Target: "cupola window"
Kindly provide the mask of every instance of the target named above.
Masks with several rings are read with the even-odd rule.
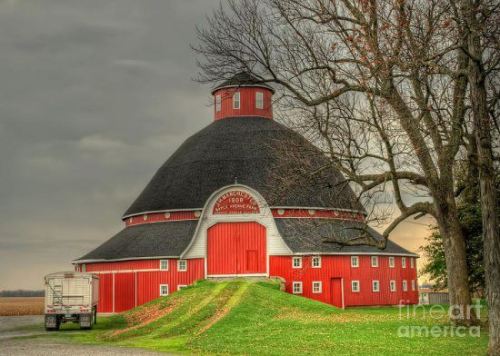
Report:
[[[221,107],[222,101],[220,93],[218,96],[217,94],[215,100],[216,112],[220,112],[221,111]]]
[[[235,92],[233,95],[233,109],[240,109],[240,92]]]
[[[256,92],[255,105],[257,109],[263,109],[264,107],[264,96],[263,92],[258,92],[260,91]]]

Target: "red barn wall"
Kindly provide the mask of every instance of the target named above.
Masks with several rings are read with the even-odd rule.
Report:
[[[328,255],[321,258],[321,268],[312,268],[311,263],[312,256],[302,256],[302,268],[292,268],[292,256],[270,256],[270,276],[278,276],[286,279],[286,291],[292,294],[292,282],[297,281],[303,282],[303,291],[302,296],[335,305],[332,293],[332,278],[343,278],[344,300],[344,306],[387,305],[395,305],[401,303],[418,304],[417,277],[416,262],[411,269],[410,257],[406,257],[406,268],[402,268],[400,256],[395,257],[395,268],[389,268],[388,256],[379,256],[379,267],[371,267],[370,256],[359,255],[359,267],[351,267],[351,256]],[[322,294],[317,294],[312,293],[312,281],[322,281]],[[351,292],[351,280],[360,280],[361,292]],[[372,280],[380,280],[380,292],[372,292]],[[396,280],[396,292],[390,292],[389,280]],[[403,280],[407,280],[408,291],[404,293],[402,287]],[[415,280],[415,291],[412,291],[412,280]]]
[[[214,93],[214,113],[215,121],[226,117],[249,116],[258,116],[270,119],[272,119],[272,94],[269,89],[257,87],[241,87],[237,88],[228,88],[219,90]],[[255,106],[255,92],[262,92],[264,95],[264,104],[263,109],[257,109]],[[233,109],[233,95],[236,91],[240,91],[240,109]],[[216,112],[215,101],[216,95],[221,95],[221,111]]]
[[[147,260],[125,261],[101,263],[90,263],[86,264],[86,271],[99,274],[99,299],[98,312],[121,312],[142,304],[159,297],[160,289],[160,284],[168,284],[170,293],[177,291],[179,285],[189,285],[205,277],[204,266],[204,259],[193,259],[187,260],[188,264],[187,272],[177,270],[177,259],[169,259],[169,265],[168,270],[160,270],[160,263],[158,258],[153,260]]]

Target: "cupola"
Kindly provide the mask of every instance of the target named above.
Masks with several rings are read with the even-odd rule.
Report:
[[[272,95],[275,93],[273,88],[247,72],[242,72],[237,74],[215,87],[212,92],[214,103],[214,120],[236,117],[260,117],[268,119],[272,119]]]

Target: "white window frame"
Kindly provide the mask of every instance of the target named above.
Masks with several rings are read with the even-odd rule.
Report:
[[[415,268],[415,263],[414,258],[410,258],[410,268],[413,268],[411,269]]]
[[[159,295],[162,296],[168,296],[169,294],[169,285],[167,284],[160,284],[159,287]],[[166,294],[162,292],[162,288],[165,287],[166,289]]]
[[[360,281],[358,280],[352,280],[351,283],[351,291],[354,293],[359,293],[360,291]],[[355,285],[356,283],[357,287],[355,289]]]
[[[297,269],[303,268],[302,267],[302,257],[298,256],[294,256],[293,258],[292,256],[292,268]],[[299,265],[296,266],[295,263],[295,261],[299,261]]]
[[[184,260],[180,259],[178,260],[177,261],[177,268],[178,272],[186,272],[188,268],[188,265],[187,260]],[[184,262],[185,264],[185,268],[181,268],[181,263]]]
[[[395,258],[394,256],[390,256],[389,258],[388,265],[389,263],[389,268],[395,268]]]
[[[220,112],[222,108],[222,98],[220,94],[217,94],[215,97],[215,104],[216,112]]]
[[[241,99],[240,92],[238,91],[234,93],[232,97],[233,109],[240,109],[241,105]]]
[[[301,281],[293,281],[292,284],[292,293],[295,294],[302,294],[303,292],[303,285]],[[296,292],[296,285],[299,289]]]
[[[321,294],[322,292],[322,281],[313,281],[312,284],[312,293],[315,294]],[[317,287],[317,289],[315,292],[315,287]]]
[[[391,292],[395,292],[397,291],[397,287],[396,282],[395,280],[390,280],[389,287],[390,285],[390,290]]]
[[[351,256],[351,267],[356,268],[360,267],[359,266],[359,256]],[[353,262],[356,261],[356,263]]]
[[[169,260],[167,259],[161,259],[159,262],[159,269],[161,270],[168,271],[169,269]],[[165,262],[166,265],[164,269],[162,263]]]
[[[416,290],[416,282],[415,280],[411,280],[411,290],[414,291]]]
[[[86,265],[84,262],[82,265],[81,263],[80,270],[81,272],[85,272],[87,271],[86,269]]]
[[[407,280],[403,280],[402,283],[402,289],[405,293],[408,289]]]
[[[380,281],[378,280],[372,280],[372,292],[380,292]]]
[[[371,256],[370,261],[371,259],[371,267],[379,267],[379,260],[378,256]]]
[[[258,109],[264,109],[264,93],[260,91],[256,91],[255,96],[255,107]]]
[[[177,286],[177,290],[180,291],[182,289],[187,287],[188,286],[184,284],[180,284]]]
[[[321,268],[322,264],[322,261],[321,256],[313,256],[311,259],[311,267],[314,268]],[[315,265],[315,261],[319,262],[317,263],[319,264]]]
[[[406,257],[403,257],[402,256],[401,261],[402,268],[406,268]]]

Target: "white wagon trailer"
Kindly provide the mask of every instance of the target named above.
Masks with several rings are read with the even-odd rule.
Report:
[[[61,323],[72,321],[79,324],[81,329],[90,329],[97,320],[97,308],[99,296],[99,279],[97,275],[91,273],[73,272],[57,272],[45,276],[45,328],[48,330],[58,330]]]

